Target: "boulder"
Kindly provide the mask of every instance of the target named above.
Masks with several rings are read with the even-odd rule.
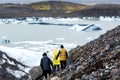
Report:
[[[32,80],[36,80],[38,77],[42,76],[43,72],[40,66],[34,66],[33,68],[29,70],[29,75],[31,76]]]

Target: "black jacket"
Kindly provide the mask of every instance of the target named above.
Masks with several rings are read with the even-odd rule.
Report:
[[[44,57],[41,59],[41,61],[40,65],[43,70],[51,70],[51,65],[53,68],[53,64],[51,60],[49,60],[51,59],[46,56],[42,56]]]

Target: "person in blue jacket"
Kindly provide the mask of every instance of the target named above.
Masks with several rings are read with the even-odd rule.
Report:
[[[43,56],[41,60],[40,65],[43,71],[43,77],[44,75],[47,80],[47,74],[49,74],[49,76],[50,76],[52,68],[54,69],[53,64],[51,60],[47,55],[46,53],[43,53]]]

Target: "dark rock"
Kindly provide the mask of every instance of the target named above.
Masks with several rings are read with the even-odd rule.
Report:
[[[42,78],[43,71],[42,70],[40,66],[34,66],[33,68],[29,70],[29,75],[31,76],[32,80],[36,80],[38,78]]]

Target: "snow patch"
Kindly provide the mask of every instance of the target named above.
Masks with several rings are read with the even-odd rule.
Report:
[[[15,70],[11,70],[9,67],[5,69],[7,70],[7,71],[18,78],[22,78],[20,77],[25,75],[25,73],[24,72],[19,70],[20,71]]]

